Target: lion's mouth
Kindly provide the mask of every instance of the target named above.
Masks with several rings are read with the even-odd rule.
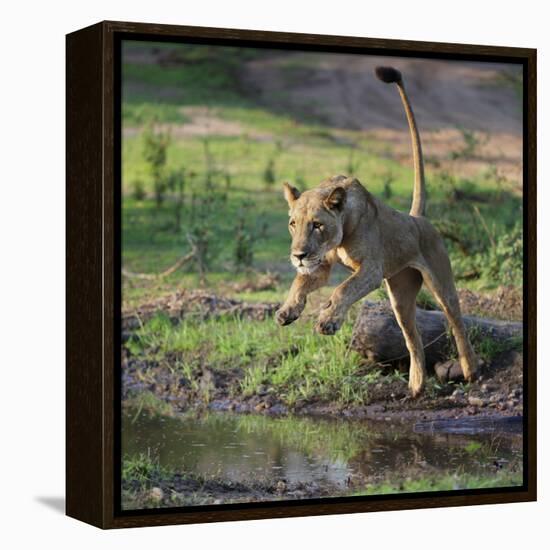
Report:
[[[324,255],[320,249],[314,253],[312,253],[305,255],[298,255],[294,253],[291,253],[290,256],[291,263],[298,273],[306,275],[312,273],[317,270],[322,263],[324,259]]]
[[[321,264],[321,260],[309,260],[305,262],[301,261],[298,263],[294,261],[292,262],[298,273],[306,275],[314,272]]]

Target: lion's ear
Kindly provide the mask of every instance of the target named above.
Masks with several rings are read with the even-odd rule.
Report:
[[[292,186],[287,182],[285,182],[284,185],[284,195],[287,202],[290,205],[296,200],[300,197],[300,192],[296,188]]]
[[[346,190],[342,187],[336,187],[329,195],[324,201],[325,206],[329,209],[340,210],[344,207],[346,196]]]

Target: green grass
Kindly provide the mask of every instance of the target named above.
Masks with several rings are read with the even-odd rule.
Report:
[[[122,116],[125,124],[129,126],[141,126],[147,123],[151,120],[155,120],[160,123],[184,123],[189,120],[182,111],[180,104],[164,103],[155,103],[135,101],[123,103],[123,107]]]
[[[521,335],[508,338],[508,339],[500,341],[495,339],[488,335],[482,335],[477,327],[473,327],[468,331],[468,335],[477,355],[486,362],[489,363],[501,353],[514,350],[521,351],[523,348],[523,338]]]
[[[122,459],[122,482],[136,482],[143,487],[148,487],[153,483],[170,476],[173,472],[166,467],[160,465],[159,457],[148,451],[148,452],[130,456],[125,454]]]
[[[175,326],[164,316],[159,314],[137,331],[125,345],[133,355],[154,362],[163,362],[166,356],[170,357],[170,368],[178,370],[189,379],[195,378],[200,364],[205,362],[211,369],[223,371],[228,368],[240,368],[244,372],[239,384],[233,388],[234,393],[245,396],[255,395],[263,386],[275,392],[279,399],[291,407],[302,401],[336,402],[343,404],[362,404],[368,401],[369,386],[384,379],[378,370],[366,370],[360,357],[348,349],[353,322],[347,322],[338,334],[330,338],[320,336],[313,331],[313,321],[298,321],[291,330],[277,326],[273,319],[252,322],[231,317],[198,321],[186,320]]]
[[[447,474],[440,476],[433,476],[421,477],[414,479],[409,478],[402,481],[392,482],[386,482],[370,485],[356,493],[356,496],[371,495],[377,495],[440,491],[453,491],[467,489],[478,489],[521,486],[523,483],[523,474],[519,472],[506,471],[502,472],[499,471],[491,475],[455,474]]]

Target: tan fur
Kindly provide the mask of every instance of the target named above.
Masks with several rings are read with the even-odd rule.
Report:
[[[420,393],[425,383],[426,374],[423,345],[415,323],[416,295],[424,282],[433,294],[447,317],[455,338],[464,377],[469,381],[475,377],[477,362],[464,328],[449,259],[442,238],[425,217],[398,212],[373,197],[357,179],[339,175],[322,182],[317,188],[300,193],[289,184],[285,184],[285,196],[289,205],[289,226],[292,237],[291,260],[297,270],[297,274],[284,305],[276,313],[276,321],[282,325],[290,324],[298,318],[305,307],[307,295],[327,283],[332,266],[336,263],[344,264],[353,274],[334,290],[329,301],[321,310],[316,327],[320,334],[332,335],[340,328],[351,305],[379,287],[384,279],[396,318],[403,332],[410,355],[409,386],[413,397]],[[425,191],[422,173],[414,188],[413,211],[423,211]],[[422,158],[416,164],[422,167]]]

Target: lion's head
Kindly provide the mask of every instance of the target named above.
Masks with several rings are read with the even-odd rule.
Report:
[[[326,254],[332,249],[340,245],[343,237],[343,214],[346,198],[346,191],[343,186],[335,185],[308,190],[302,193],[286,182],[284,188],[284,194],[289,206],[289,228],[292,238],[290,260],[300,274],[310,274],[320,266]]]

